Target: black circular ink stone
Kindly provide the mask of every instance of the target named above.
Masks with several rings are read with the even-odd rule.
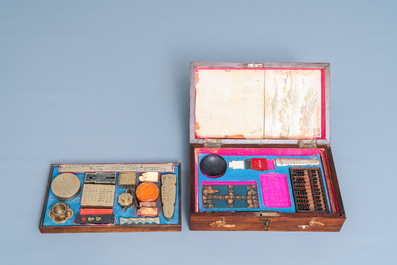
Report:
[[[214,178],[220,177],[226,172],[227,166],[225,159],[220,156],[212,154],[206,156],[201,160],[200,165],[200,169],[204,175]]]

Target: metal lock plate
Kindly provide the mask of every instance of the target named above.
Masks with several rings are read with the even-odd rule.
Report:
[[[270,217],[276,217],[280,216],[280,212],[268,211],[266,212],[261,212],[254,214],[259,217],[259,221],[262,221],[264,224],[264,231],[268,231],[270,230],[270,226],[271,220],[267,218]]]

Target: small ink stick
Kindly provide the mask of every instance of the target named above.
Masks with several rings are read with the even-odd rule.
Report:
[[[270,160],[262,158],[254,158],[250,159],[245,159],[245,168],[248,169],[256,170],[258,171],[273,170],[275,169],[274,162],[273,160]]]

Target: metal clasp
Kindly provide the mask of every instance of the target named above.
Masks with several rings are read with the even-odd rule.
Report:
[[[260,220],[264,222],[264,231],[269,231],[270,229],[270,222],[272,221],[266,218],[260,218]]]
[[[276,217],[280,216],[280,214],[279,212],[271,211],[266,211],[264,212],[258,212],[254,214],[259,217],[259,220],[264,222],[264,231],[269,231],[270,229],[270,224],[271,220],[266,217]]]

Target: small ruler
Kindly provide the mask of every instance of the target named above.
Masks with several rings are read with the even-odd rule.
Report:
[[[304,159],[286,158],[276,158],[276,165],[280,167],[281,166],[300,166],[319,165],[320,163],[321,162],[317,159]]]
[[[149,172],[147,171],[154,172],[174,172],[174,167],[173,163],[165,163],[163,164],[61,164],[59,168],[59,173],[68,172],[78,173],[99,172]]]

